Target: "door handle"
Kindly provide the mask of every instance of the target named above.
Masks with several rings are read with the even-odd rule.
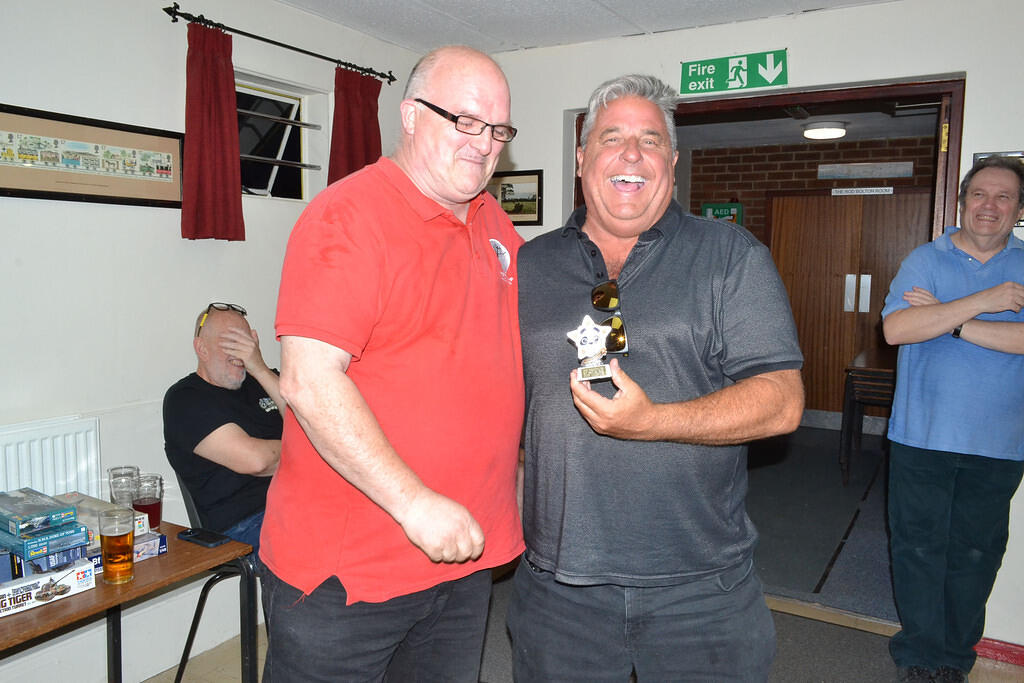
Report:
[[[871,304],[871,282],[872,276],[869,274],[860,274],[859,312],[864,313],[869,313]]]
[[[857,279],[857,274],[848,273],[845,277],[845,285],[843,309],[844,312],[855,312],[856,283]]]

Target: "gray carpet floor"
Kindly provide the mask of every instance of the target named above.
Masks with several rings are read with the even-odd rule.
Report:
[[[768,594],[794,598],[894,622],[898,620],[892,593],[886,522],[886,465],[881,437],[865,435],[860,455],[851,461],[849,485],[843,486],[838,461],[838,431],[803,427],[796,433],[751,444],[749,462],[750,486],[747,501],[748,513],[760,532],[760,541],[754,558]]]

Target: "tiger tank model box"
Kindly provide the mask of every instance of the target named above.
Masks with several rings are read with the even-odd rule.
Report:
[[[42,605],[91,589],[95,586],[95,574],[91,561],[85,558],[76,561],[71,567],[63,570],[28,576],[0,584],[0,617],[16,613]]]

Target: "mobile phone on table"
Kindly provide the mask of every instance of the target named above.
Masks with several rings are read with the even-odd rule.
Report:
[[[190,542],[206,547],[212,548],[223,544],[231,540],[228,536],[222,534],[211,530],[199,528],[191,528],[182,530],[178,534],[178,538]]]

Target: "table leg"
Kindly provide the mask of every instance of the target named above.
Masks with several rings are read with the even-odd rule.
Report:
[[[106,609],[107,653],[107,675],[108,683],[122,683],[121,635],[121,610],[119,605]]]
[[[236,563],[240,570],[239,594],[240,606],[241,679],[243,683],[258,683],[258,632],[255,561],[255,555],[251,554],[237,559]]]

